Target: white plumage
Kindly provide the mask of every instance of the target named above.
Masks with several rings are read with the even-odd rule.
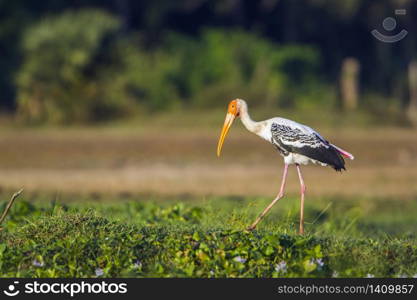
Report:
[[[287,175],[288,166],[294,164],[296,165],[301,187],[301,203],[300,226],[300,233],[304,232],[304,223],[303,216],[305,185],[301,172],[300,165],[306,165],[310,163],[318,164],[322,166],[332,166],[336,171],[340,171],[345,168],[345,162],[343,156],[353,160],[354,156],[348,152],[330,143],[325,139],[316,131],[308,126],[296,122],[288,119],[277,117],[258,122],[253,121],[249,116],[246,101],[239,99],[235,99],[229,103],[228,111],[218,144],[217,153],[219,156],[225,138],[235,118],[240,117],[243,124],[249,131],[254,133],[274,145],[279,152],[284,158],[285,167],[283,177],[279,194],[248,229],[253,230],[265,215],[279,199],[283,197],[285,184]]]
[[[237,105],[242,122],[247,129],[273,144],[280,150],[280,154],[284,157],[285,164],[298,164],[305,165],[311,162],[312,163],[324,166],[335,164],[335,169],[339,170],[344,168],[344,163],[343,158],[339,161],[337,160],[334,151],[350,159],[354,159],[353,155],[330,143],[326,140],[316,131],[310,127],[285,118],[277,117],[258,122],[253,121],[249,116],[246,101],[237,98]]]

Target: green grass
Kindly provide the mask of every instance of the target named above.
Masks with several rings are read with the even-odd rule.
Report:
[[[417,205],[415,199],[397,201],[393,199],[342,199],[336,198],[308,199],[306,210],[306,235],[300,237],[296,232],[298,220],[298,200],[292,197],[281,200],[255,232],[245,232],[245,228],[270,200],[259,198],[244,199],[236,197],[178,201],[174,199],[154,199],[150,201],[118,198],[69,202],[59,204],[43,194],[28,201],[23,197],[17,200],[0,233],[0,277],[240,277],[380,277],[417,276],[417,237],[415,233]]]

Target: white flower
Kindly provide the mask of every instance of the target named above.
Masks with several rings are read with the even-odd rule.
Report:
[[[234,259],[234,261],[241,263],[245,263],[246,261],[246,259],[241,257],[242,256],[236,256]]]
[[[287,271],[287,263],[284,261],[282,261],[275,266],[275,271],[277,272],[281,272],[286,273]]]
[[[104,275],[104,273],[103,269],[99,268],[98,267],[95,271],[96,276],[99,277]]]
[[[340,274],[336,271],[335,270],[332,274],[333,279],[334,278],[337,278],[339,275]]]
[[[400,278],[407,278],[409,277],[405,274],[399,274],[395,277]]]
[[[413,275],[412,278],[417,278],[417,273]]]
[[[41,262],[35,259],[32,264],[34,265],[32,266],[39,267],[43,267],[44,266],[44,262]]]
[[[368,273],[366,276],[366,278],[373,278],[376,277],[372,274]]]
[[[312,265],[317,265],[317,269],[320,270],[323,268],[324,264],[323,260],[321,258],[315,259],[317,258],[312,258],[314,259],[310,259],[309,264]]]
[[[320,267],[323,267],[324,265],[324,263],[322,259],[320,258],[319,258],[315,260],[317,265]]]
[[[137,269],[142,267],[142,263],[138,260],[133,264],[133,268]]]

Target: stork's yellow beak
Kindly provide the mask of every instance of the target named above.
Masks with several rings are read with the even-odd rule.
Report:
[[[225,139],[234,120],[236,116],[233,114],[229,112],[228,112],[225,119],[223,127],[221,133],[218,143],[217,151],[217,155],[218,157],[220,156],[222,147]]]

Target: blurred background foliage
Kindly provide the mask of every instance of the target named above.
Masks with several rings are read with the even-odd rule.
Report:
[[[218,1],[196,0],[167,1],[93,0],[32,2],[23,0],[9,1],[1,0],[0,5],[0,90],[0,111],[15,120],[31,124],[63,124],[100,122],[152,113],[182,109],[202,109],[224,107],[228,100],[238,97],[250,100],[252,106],[321,112],[345,112],[341,87],[342,67],[347,58],[354,58],[358,65],[358,104],[353,104],[353,109],[381,115],[397,114],[401,119],[414,103],[410,95],[408,74],[410,65],[417,53],[413,30],[417,16],[416,2],[403,0],[351,0],[347,1],[313,0],[268,0],[256,1],[234,0]],[[369,32],[374,28],[380,29],[382,20],[387,16],[392,16],[395,8],[407,8],[407,14],[398,24],[410,31],[410,36],[396,44],[384,44],[373,38]]]

